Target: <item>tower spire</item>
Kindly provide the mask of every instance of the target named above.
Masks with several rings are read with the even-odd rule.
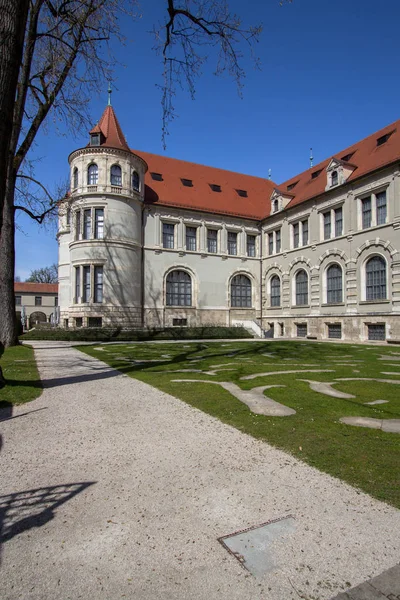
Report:
[[[112,95],[111,81],[109,81],[108,90],[108,106],[111,106],[111,93]]]
[[[313,151],[311,146],[310,151],[310,168],[313,167]]]

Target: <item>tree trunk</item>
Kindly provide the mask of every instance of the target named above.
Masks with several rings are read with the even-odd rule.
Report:
[[[16,174],[14,169],[10,168],[6,184],[6,190],[3,203],[2,220],[2,226],[0,230],[0,342],[6,348],[10,346],[18,344],[15,308],[14,283],[15,253],[15,222],[14,197]]]
[[[18,82],[18,76],[22,58],[24,38],[29,6],[29,0],[0,0],[0,100],[0,340],[6,347],[18,343],[15,315],[14,294],[14,202],[15,176],[13,164],[15,149],[10,147],[13,133],[13,114]]]

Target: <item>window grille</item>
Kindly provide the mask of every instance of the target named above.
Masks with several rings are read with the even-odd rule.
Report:
[[[308,275],[304,270],[300,270],[296,275],[295,283],[296,285],[296,305],[308,305]]]
[[[279,277],[275,275],[271,279],[271,306],[274,307],[279,307],[281,304],[281,285]]]
[[[192,306],[192,284],[190,275],[184,271],[176,270],[168,274],[166,282],[166,302],[167,306]]]
[[[368,340],[375,341],[384,341],[386,338],[386,330],[385,323],[380,323],[382,324],[369,324],[368,327]]]
[[[207,246],[208,252],[213,253],[217,253],[218,247],[217,249],[218,230],[208,229],[207,232]]]
[[[252,288],[250,279],[244,275],[237,275],[232,279],[231,284],[231,306],[234,307],[248,308],[252,306]]]
[[[189,251],[196,251],[196,227],[192,227],[186,226],[186,249]]]
[[[336,264],[329,266],[326,273],[327,281],[327,304],[337,303],[341,303],[343,301],[342,282],[342,270],[340,266]]]
[[[305,323],[298,323],[300,324],[296,324],[297,332],[297,337],[299,337],[303,338],[307,337],[307,324]]]
[[[166,248],[174,248],[174,231],[175,227],[174,224],[168,223],[163,223],[163,247]]]
[[[231,255],[237,255],[237,233],[235,232],[228,232],[228,254]]]
[[[386,284],[386,264],[383,258],[378,256],[375,256],[368,261],[366,265],[366,300],[373,300],[386,299],[387,295]]]
[[[336,323],[332,324],[328,324],[328,338],[331,339],[341,339],[342,337],[342,327],[340,323]]]
[[[101,328],[102,326],[102,317],[89,317],[88,320],[88,327],[92,327]]]
[[[365,229],[371,227],[372,223],[372,221],[371,196],[366,198],[362,199],[362,228]]]

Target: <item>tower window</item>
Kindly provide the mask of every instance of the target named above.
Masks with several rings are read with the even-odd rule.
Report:
[[[122,186],[122,171],[120,166],[118,165],[113,165],[112,164],[110,173],[111,185],[120,186]]]
[[[132,186],[133,190],[138,191],[139,191],[140,187],[140,182],[139,175],[135,170],[132,174]]]

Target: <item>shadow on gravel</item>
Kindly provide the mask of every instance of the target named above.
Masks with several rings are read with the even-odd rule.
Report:
[[[28,490],[0,496],[0,544],[4,543],[23,532],[43,526],[49,522],[54,518],[56,509],[63,504],[97,482],[92,481],[51,486]]]

